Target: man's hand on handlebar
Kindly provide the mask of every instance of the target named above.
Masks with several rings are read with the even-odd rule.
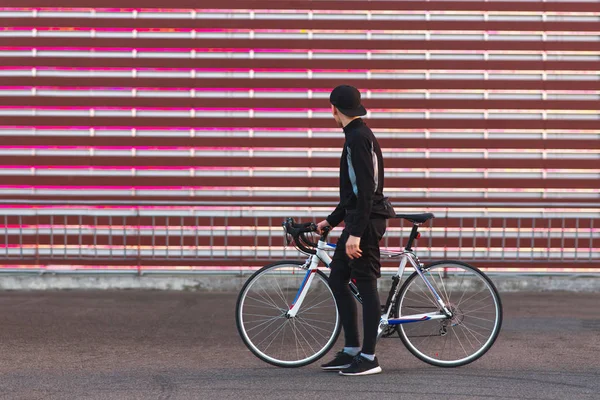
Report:
[[[331,226],[327,220],[322,220],[324,221],[319,222],[316,227],[316,231],[318,234],[322,234],[323,232],[322,230],[326,227],[331,227]]]

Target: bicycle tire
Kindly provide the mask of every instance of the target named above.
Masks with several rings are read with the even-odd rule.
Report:
[[[246,346],[255,356],[268,363],[279,367],[290,368],[300,367],[313,363],[325,355],[335,343],[341,330],[341,325],[334,296],[329,285],[327,276],[318,269],[300,310],[295,318],[289,319],[285,316],[307,271],[301,267],[303,263],[292,261],[280,261],[268,265],[255,272],[245,283],[239,293],[236,305],[236,325],[241,338]],[[282,290],[279,280],[285,280],[286,275],[276,276],[271,281],[271,287],[267,285],[268,281],[264,284],[268,289],[273,288],[277,294],[277,301],[270,296],[264,287],[262,293],[267,295],[257,301],[257,307],[267,308],[267,303],[274,307],[272,313],[258,315],[267,319],[259,320],[259,324],[267,324],[259,333],[266,330],[269,335],[273,334],[273,329],[268,329],[276,322],[282,323],[276,328],[281,330],[275,337],[281,334],[281,343],[285,342],[285,335],[289,328],[291,332],[290,338],[294,335],[298,338],[298,334],[306,340],[299,345],[307,345],[302,348],[302,357],[298,349],[298,339],[296,342],[296,358],[291,357],[284,359],[275,355],[275,351],[266,352],[276,339],[272,339],[267,348],[260,349],[262,343],[257,343],[261,338],[253,339],[248,332],[253,329],[249,317],[256,314],[245,311],[252,302],[248,295],[253,286],[257,285],[258,280],[283,267],[290,269],[289,275],[295,275],[294,279],[290,279],[288,290]],[[318,320],[317,312],[307,313],[312,307],[313,311],[317,306],[324,309],[327,320],[334,314],[335,322]],[[310,304],[318,300],[328,304],[321,306]],[[319,342],[319,335],[323,336],[318,344],[313,349],[312,340]],[[310,326],[318,322],[322,322],[324,327]],[[305,324],[304,331],[300,328],[299,323]],[[311,297],[311,293],[318,293],[315,299]],[[277,282],[277,290],[272,283]],[[310,341],[304,336],[311,336]],[[320,300],[319,296],[323,296],[324,300]],[[309,323],[308,319],[315,322]],[[280,346],[285,349],[286,345]],[[307,317],[309,313],[311,318]]]
[[[450,326],[462,349],[466,353],[466,341],[476,341],[481,342],[478,338],[481,333],[470,329],[478,325],[470,322],[475,318],[479,324],[481,320],[493,321],[493,325],[489,334],[482,346],[471,355],[453,360],[445,360],[437,359],[440,355],[439,348],[428,353],[418,348],[416,344],[417,340],[412,340],[408,334],[410,327],[422,324],[428,324],[432,327],[431,332],[422,342],[429,338],[432,339],[436,337],[433,333],[436,329],[440,329],[440,337],[445,337],[447,333],[442,335],[441,320],[434,320],[398,325],[398,334],[403,343],[410,352],[419,359],[434,366],[443,367],[459,367],[470,363],[480,358],[491,348],[500,333],[503,317],[502,304],[497,289],[489,277],[477,268],[461,261],[447,260],[442,260],[430,264],[421,269],[424,274],[430,273],[435,268],[443,265],[447,267],[455,266],[455,268],[467,270],[482,281],[478,284],[488,290],[492,299],[495,317],[493,320],[474,315],[478,313],[492,314],[490,310],[485,309],[490,306],[484,306],[471,312],[463,305],[464,293],[456,306],[455,315],[448,325],[454,320],[455,325]],[[414,272],[404,283],[399,292],[395,305],[396,313],[395,317],[406,313],[402,312],[403,299],[406,299],[408,304],[407,292],[416,279],[423,282],[418,273]],[[451,289],[451,295],[440,293],[440,296],[448,298],[450,303],[456,303]],[[439,292],[446,291],[445,284],[441,276],[442,289],[435,288]],[[466,339],[463,345],[457,332],[461,332]],[[407,305],[404,309],[408,309],[412,311],[418,311],[419,307],[411,307]],[[435,277],[429,280],[432,285],[438,285]],[[448,340],[446,337],[441,352],[443,353]],[[465,324],[465,318],[472,324],[470,328]],[[424,329],[425,333],[421,335],[413,335],[422,338],[428,330]],[[433,299],[429,297],[430,303],[433,309]],[[459,285],[463,286],[465,274]],[[472,297],[484,290],[480,289],[475,295],[469,295]],[[474,282],[469,284],[477,286],[478,282]],[[422,296],[428,296],[424,290]],[[440,324],[439,328],[434,324]],[[454,330],[457,325],[459,329]]]

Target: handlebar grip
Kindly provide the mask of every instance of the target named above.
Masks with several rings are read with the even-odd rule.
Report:
[[[306,222],[308,223],[299,224],[294,222],[293,218],[287,218],[285,224],[287,227],[297,231],[300,233],[307,233],[316,231],[317,227],[313,222]]]
[[[312,222],[298,224],[294,222],[293,218],[287,218],[284,223],[287,232],[292,236],[297,247],[302,251],[309,254],[314,254],[317,252],[309,247],[316,247],[316,243],[314,243],[305,236],[305,233],[316,232],[316,225]]]

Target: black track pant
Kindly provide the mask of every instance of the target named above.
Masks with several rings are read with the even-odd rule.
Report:
[[[377,332],[381,315],[381,309],[379,295],[377,289],[377,280],[380,276],[380,261],[379,242],[385,233],[386,219],[371,219],[361,238],[360,247],[363,255],[357,259],[351,259],[347,256],[345,247],[349,232],[345,229],[338,241],[331,265],[331,272],[329,281],[337,303],[338,310],[344,331],[346,347],[360,347],[360,341],[358,329],[356,301],[352,295],[348,286],[350,279],[354,281],[358,288],[363,301],[363,323],[364,337],[362,352],[366,354],[375,354]]]

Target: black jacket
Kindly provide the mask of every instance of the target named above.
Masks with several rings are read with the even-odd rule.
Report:
[[[361,237],[370,218],[379,213],[383,203],[384,173],[383,160],[381,150],[376,138],[370,129],[362,119],[358,118],[350,122],[344,129],[346,139],[340,162],[340,201],[337,207],[327,218],[328,223],[335,227],[343,220],[349,233],[354,236]]]

